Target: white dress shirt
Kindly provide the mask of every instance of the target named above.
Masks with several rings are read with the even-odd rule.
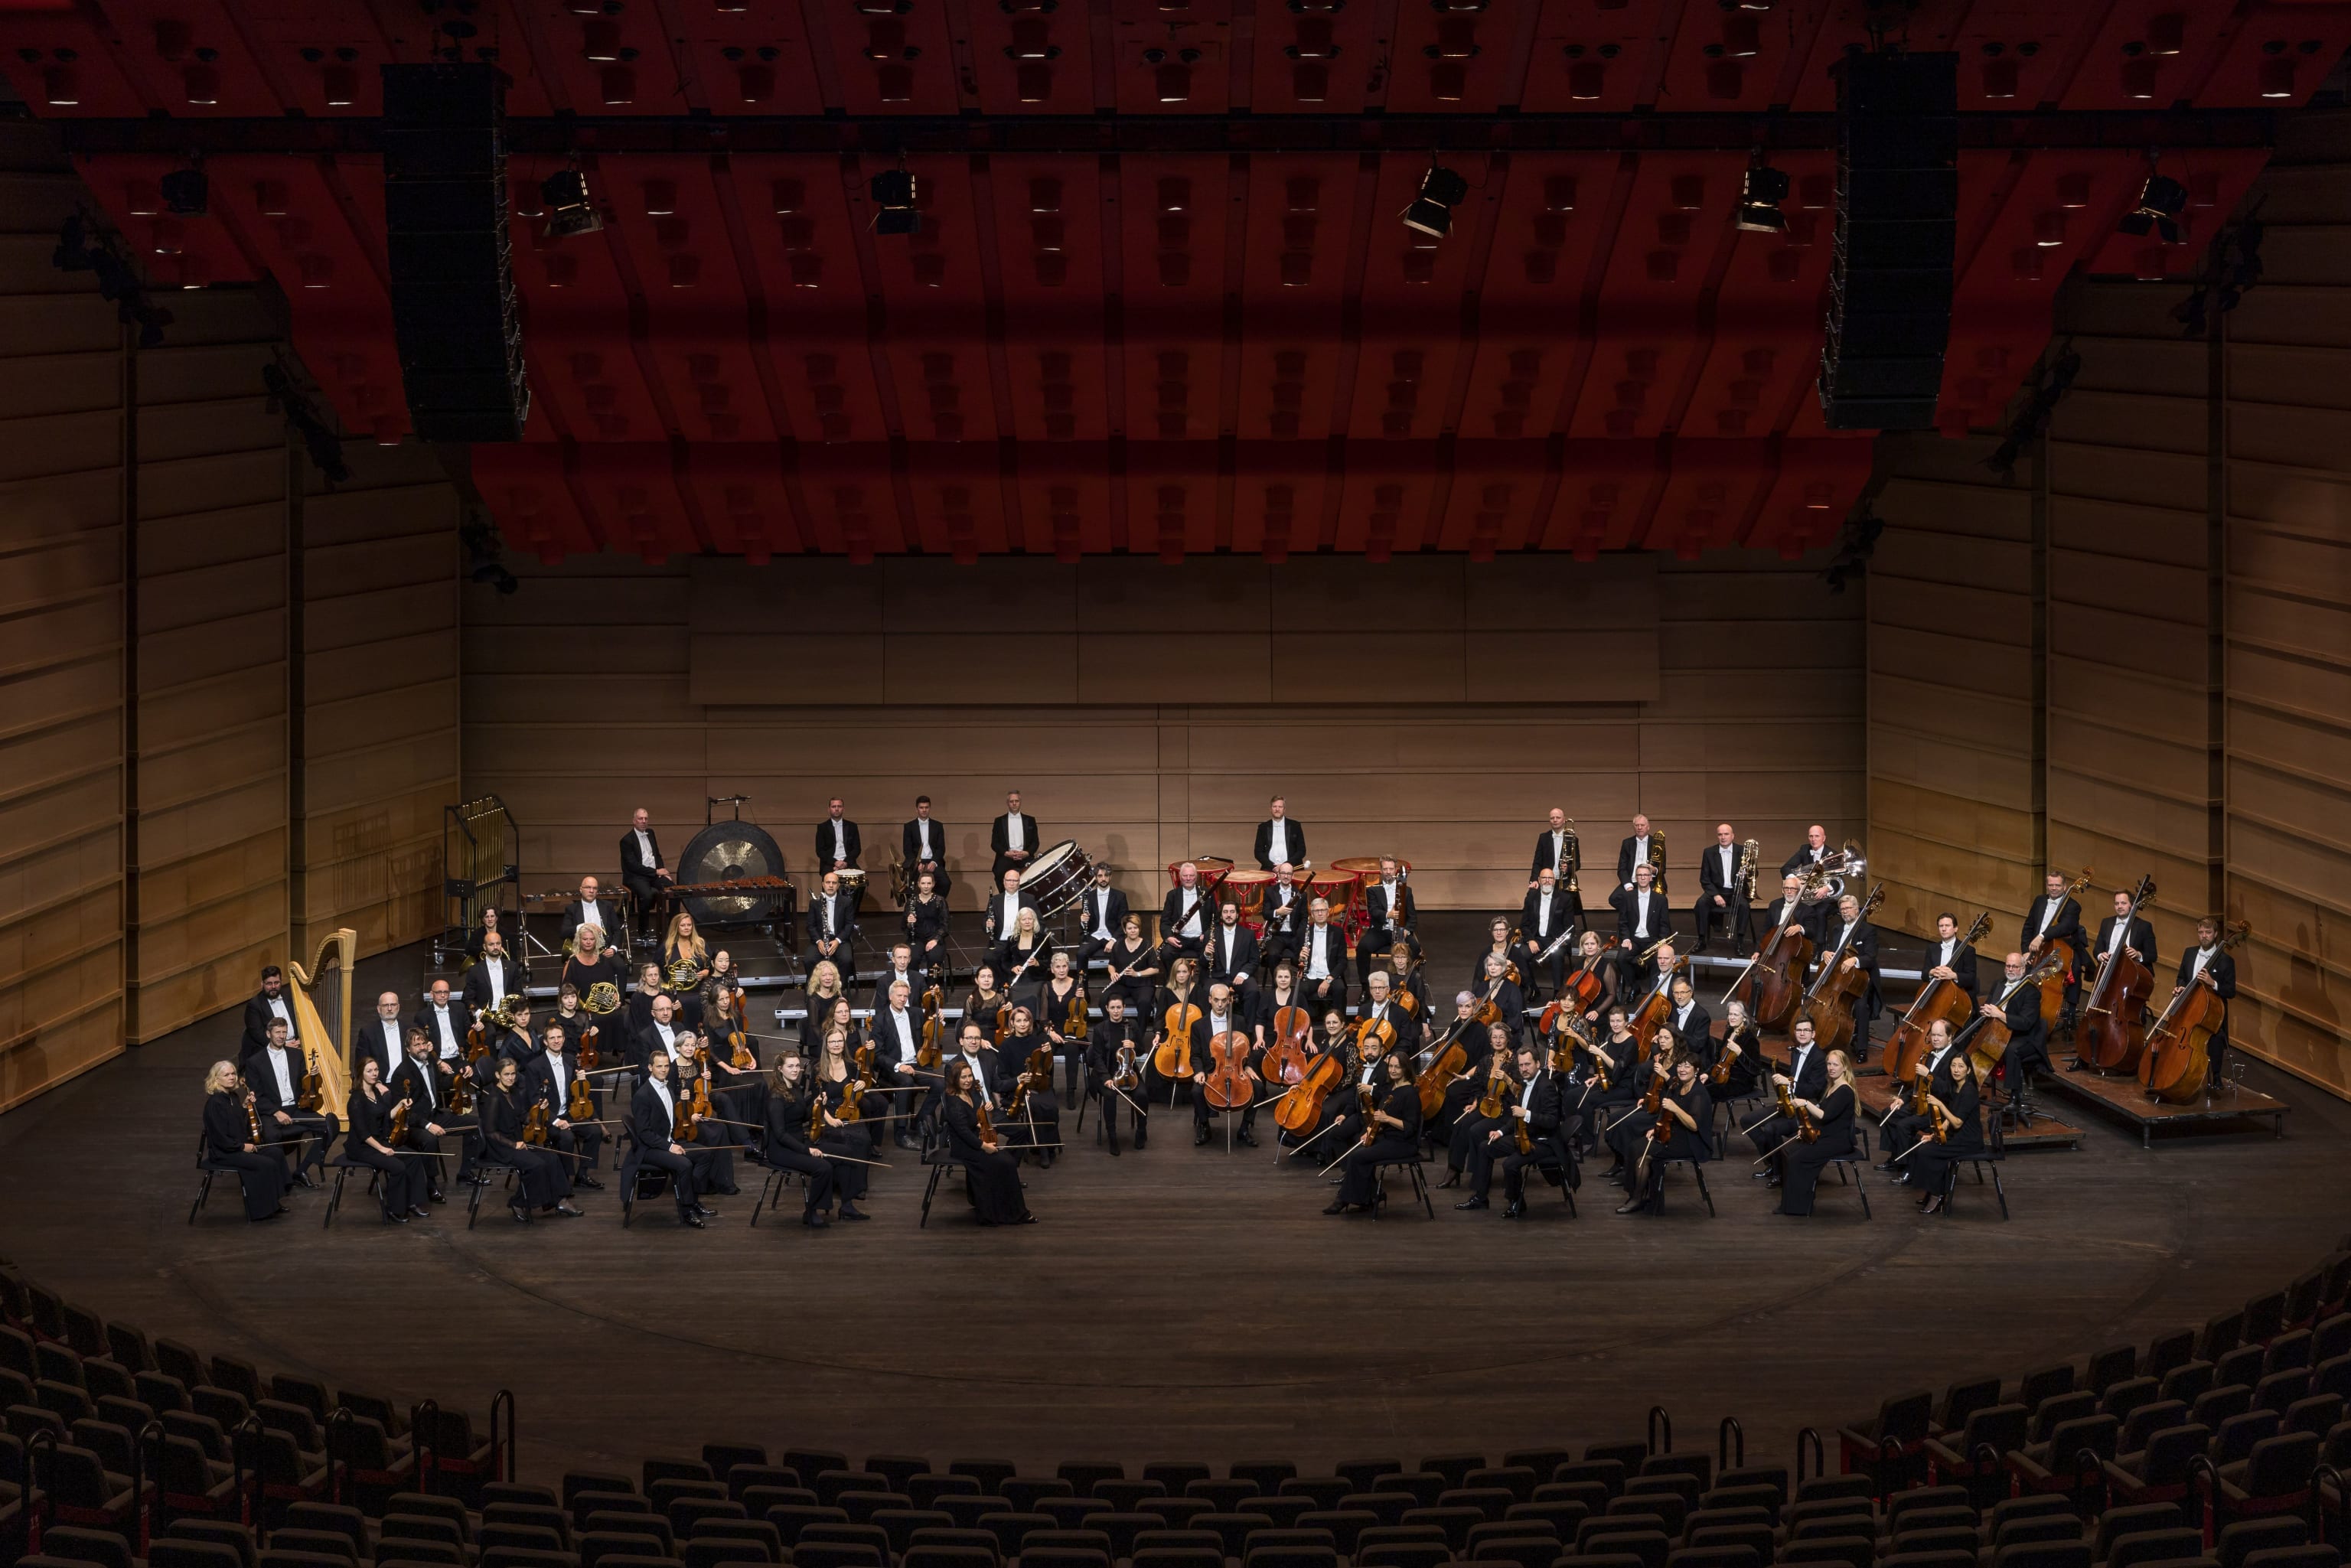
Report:
[[[991,1106],[995,1103],[989,1092],[980,1059],[967,1053],[960,1059],[971,1068],[973,1091],[982,1104]]]
[[[272,1015],[287,1024],[289,1038],[293,1038],[295,1032],[293,1021],[286,998],[282,995],[267,999],[267,1006]]]
[[[507,995],[503,959],[486,956],[482,961],[490,977],[490,992],[493,1007]]]
[[[1938,948],[1940,956],[1936,966],[1948,967],[1952,965],[1955,950],[1958,945],[1958,938],[1952,938],[1939,942]]]
[[[1107,924],[1109,891],[1102,889],[1091,890],[1089,896],[1094,907],[1094,918],[1091,934],[1095,939],[1107,943],[1115,939]]]
[[[1323,979],[1329,976],[1328,945],[1319,937],[1318,933],[1328,933],[1334,928],[1328,925],[1318,927],[1310,925],[1305,935],[1305,945],[1308,957],[1307,978],[1312,980]]]
[[[2048,931],[2061,907],[2062,901],[2053,899],[2045,902],[2043,915],[2035,935],[2044,934]]]
[[[893,1047],[894,1053],[891,1060],[892,1066],[913,1061],[916,1051],[915,1034],[908,1014],[901,1009],[891,1009],[884,1015],[893,1032]]]
[[[398,1019],[378,1019],[380,1039],[383,1041],[384,1075],[387,1081],[391,1073],[404,1057],[404,1030]]]
[[[1025,825],[1021,813],[1008,812],[1007,817],[1007,841],[1008,851],[1025,851]]]
[[[932,824],[929,819],[919,818],[914,821],[917,831],[917,860],[935,860],[939,858],[932,852],[930,836]]]
[[[454,1031],[454,1018],[450,1009],[443,1004],[434,1007],[434,1028],[438,1040],[439,1055],[444,1061],[458,1055],[459,1046]]]
[[[1196,888],[1183,894],[1192,901],[1179,926],[1179,935],[1187,937],[1196,937],[1203,935],[1202,916],[1207,901],[1205,890]]]
[[[1538,907],[1537,934],[1547,938],[1550,934],[1552,906],[1556,894],[1551,890],[1540,890],[1538,894]]]
[[[1737,846],[1719,846],[1715,849],[1720,862],[1719,882],[1727,893],[1735,887]]]
[[[846,860],[848,856],[848,847],[845,819],[833,819],[831,824],[835,843],[834,852],[836,860]]]
[[[1646,938],[1649,934],[1649,903],[1655,894],[1643,891],[1636,891],[1635,896],[1636,918],[1635,937]]]
[[[649,831],[645,830],[633,830],[637,843],[641,862],[647,871],[653,870],[657,863]]]
[[[1000,894],[1001,911],[998,917],[998,929],[999,935],[1010,935],[1017,927],[1020,905],[1019,894],[1016,892]]]
[[[290,1074],[289,1061],[292,1053],[287,1048],[271,1048],[266,1051],[276,1081],[281,1109],[294,1109],[295,1090]]]
[[[2202,976],[2217,949],[2199,946],[2192,951],[2189,982],[2192,984]]]
[[[568,1090],[565,1058],[561,1050],[543,1053],[551,1075],[554,1098],[559,1109],[557,1113],[561,1114],[560,1107],[568,1101]]]
[[[1649,862],[1649,840],[1647,834],[1634,838],[1632,863],[1635,867]],[[1628,882],[1627,887],[1635,885]]]
[[[647,1079],[669,1116],[674,1142],[676,1129],[676,1111],[675,1103],[666,1082]]]
[[[1291,860],[1289,849],[1286,819],[1272,819],[1269,841],[1269,858],[1277,864]]]
[[[2131,932],[2132,920],[2117,917],[2114,925],[2108,949],[2109,954],[2118,951],[2127,944]]]

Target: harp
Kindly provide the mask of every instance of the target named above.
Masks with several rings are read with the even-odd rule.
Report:
[[[350,1052],[357,933],[342,927],[323,937],[308,969],[291,958],[287,965],[295,1030],[304,1049],[306,1068],[320,1073],[326,1103],[319,1108],[340,1126],[345,1123],[351,1077]]]

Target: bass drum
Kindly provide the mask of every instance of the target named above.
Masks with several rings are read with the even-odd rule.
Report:
[[[1094,877],[1094,868],[1087,853],[1073,841],[1064,841],[1045,850],[1023,870],[1019,891],[1035,897],[1043,915],[1050,917],[1076,903]]]
[[[786,878],[788,873],[783,854],[770,834],[752,822],[731,821],[708,825],[693,838],[674,870],[675,883],[686,885],[758,877]],[[690,896],[682,902],[698,926],[762,925],[787,917],[789,896],[778,891]]]

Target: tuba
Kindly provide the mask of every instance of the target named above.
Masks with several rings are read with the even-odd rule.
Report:
[[[1861,881],[1866,876],[1867,863],[1856,841],[1847,840],[1834,859],[1825,858],[1807,874],[1805,894],[1810,896],[1817,891],[1816,902],[1836,903],[1845,893],[1847,880]]]
[[[1741,842],[1734,881],[1743,889],[1743,897],[1751,905],[1756,899],[1760,851],[1759,841],[1750,838]]]

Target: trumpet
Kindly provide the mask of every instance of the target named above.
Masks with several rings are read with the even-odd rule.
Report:
[[[1745,898],[1751,906],[1756,898],[1760,852],[1760,842],[1752,838],[1741,841],[1734,882],[1743,888]]]

